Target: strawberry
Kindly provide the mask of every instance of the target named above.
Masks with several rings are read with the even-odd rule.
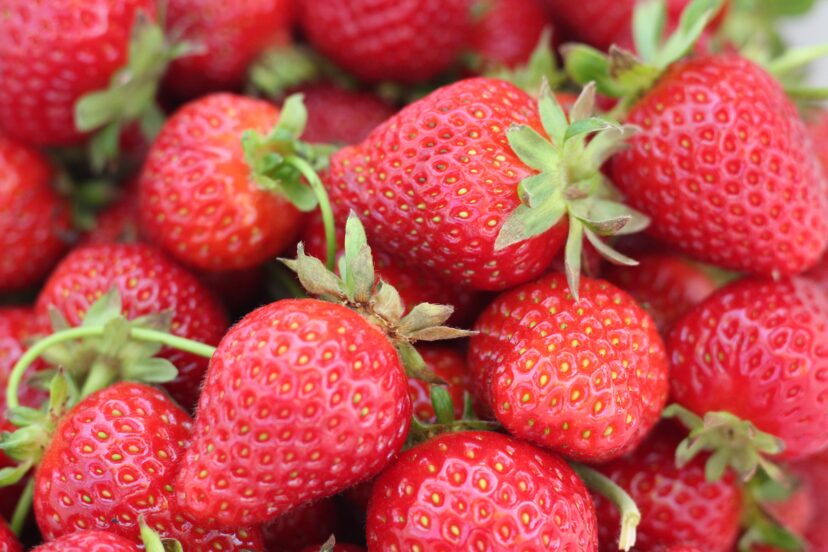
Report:
[[[822,452],[807,459],[793,464],[790,469],[812,501],[810,517],[804,516],[805,526],[802,532],[809,549],[816,552],[828,550],[828,528],[820,515],[828,505],[828,497],[822,492],[828,484],[828,452]],[[802,524],[803,519],[798,519],[796,524]]]
[[[431,345],[418,347],[418,349],[429,369],[436,375],[447,382],[447,389],[454,408],[455,419],[459,420],[463,417],[465,400],[465,394],[471,389],[471,379],[468,372],[464,356],[458,351],[452,347]],[[408,386],[414,415],[423,422],[436,422],[435,412],[431,400],[429,387],[423,380],[415,378],[409,378]]]
[[[815,153],[821,165],[824,174],[828,174],[828,111],[822,111],[815,118],[810,121],[808,126],[814,146]]]
[[[346,228],[345,255],[340,263],[342,277],[327,272],[320,260],[306,256],[300,243],[297,260],[288,262],[311,292],[337,300],[336,304],[313,299],[287,299],[254,310],[228,331],[213,354],[198,406],[193,443],[181,465],[176,487],[179,504],[185,512],[213,526],[250,525],[270,520],[299,505],[332,495],[375,475],[402,449],[412,414],[404,367],[425,375],[424,363],[411,342],[465,336],[469,333],[440,326],[450,316],[451,308],[428,304],[416,305],[407,316],[394,288],[375,282],[370,250],[357,217],[350,216]]]
[[[369,507],[367,526],[368,545],[371,550],[415,549],[426,550],[506,550],[561,550],[596,551],[598,546],[596,520],[593,505],[586,488],[573,470],[561,459],[508,436],[485,432],[462,432],[444,434],[407,451],[378,478]]]
[[[131,243],[139,240],[139,225],[138,194],[137,181],[131,181],[125,187],[120,197],[106,208],[96,215],[94,224],[85,235],[82,243],[89,244]]]
[[[0,552],[23,552],[23,549],[18,540],[16,535],[13,533],[4,520],[0,517]]]
[[[243,131],[251,129],[267,132],[278,122],[280,111],[265,101],[228,94],[215,94],[200,98],[186,105],[167,121],[151,149],[139,181],[141,223],[150,238],[182,262],[201,269],[222,270],[248,268],[273,258],[292,242],[298,230],[301,214],[284,198],[260,187],[246,162],[241,140]]]
[[[816,284],[804,278],[784,279],[778,282],[748,278],[732,283],[718,291],[676,323],[668,342],[671,365],[671,394],[676,402],[704,420],[685,415],[680,419],[694,429],[690,441],[695,444],[689,452],[725,446],[710,473],[718,473],[728,461],[747,477],[758,467],[769,467],[757,453],[779,453],[784,446],[781,458],[792,459],[808,457],[828,446],[828,437],[823,430],[828,414],[822,405],[828,384],[824,376],[828,365],[828,295]]]
[[[676,467],[674,454],[683,434],[670,424],[658,427],[633,453],[596,468],[629,493],[641,511],[642,521],[637,530],[636,550],[646,552],[669,546],[683,545],[696,547],[707,552],[729,552],[738,536],[742,509],[742,493],[735,475],[731,470],[720,481],[708,482],[705,478],[705,465],[700,457],[684,467]],[[613,505],[602,497],[593,495],[598,518],[601,549],[606,551],[617,550],[617,531],[619,516]]]
[[[228,4],[220,0],[170,0],[166,3],[168,24],[172,32],[197,45],[199,49],[173,62],[166,77],[165,86],[181,97],[193,97],[211,91],[241,89],[249,66],[261,52],[270,47],[286,44],[290,39],[290,27],[293,17],[293,0],[257,0]]]
[[[336,504],[333,498],[327,498],[319,501],[298,506],[272,521],[262,526],[265,548],[266,552],[298,552],[307,546],[323,542],[336,531],[338,519],[338,513]]]
[[[310,43],[323,54],[360,79],[373,82],[387,80],[414,83],[429,79],[450,68],[460,53],[472,26],[471,2],[466,0],[352,0],[345,4],[334,0],[300,0],[300,20]]]
[[[79,247],[67,256],[54,271],[39,295],[37,303],[38,313],[45,314],[51,305],[73,326],[79,325],[91,304],[115,286],[120,294],[124,311],[129,319],[170,310],[172,316],[171,333],[213,345],[218,342],[229,324],[218,300],[193,276],[170,260],[154,247],[142,244],[103,244]],[[206,367],[206,360],[187,353],[166,349],[161,354],[177,367],[178,375],[175,380],[167,384],[167,388],[183,406],[190,407],[197,399],[199,386]]]
[[[38,283],[48,272],[66,250],[68,234],[70,227],[69,206],[51,187],[54,171],[45,157],[34,149],[0,134],[0,190],[0,247],[4,253],[0,257],[0,292],[4,292],[26,288]]]
[[[91,395],[72,408],[61,420],[36,472],[34,506],[38,526],[47,541],[84,529],[106,530],[131,539],[139,539],[138,519],[142,516],[148,525],[164,536],[178,539],[186,551],[262,549],[259,529],[239,529],[224,531],[194,523],[176,508],[172,486],[179,462],[189,444],[191,425],[189,416],[160,391],[142,384],[122,382]]]
[[[395,108],[373,95],[365,92],[351,91],[329,84],[314,84],[300,88],[308,113],[308,122],[301,139],[310,142],[352,144],[360,142],[377,126],[395,113]]]
[[[373,131],[361,144],[344,148],[331,156],[327,187],[340,220],[351,208],[365,220],[372,241],[407,265],[422,267],[451,284],[483,290],[503,290],[542,274],[569,236],[567,263],[572,288],[576,290],[582,238],[586,238],[607,256],[621,263],[635,262],[612,251],[598,236],[640,230],[647,222],[611,199],[610,190],[599,169],[604,159],[619,147],[629,129],[590,116],[594,102],[594,88],[589,86],[570,113],[573,127],[552,94],[545,90],[538,101],[509,83],[497,79],[471,78],[446,86],[408,106]],[[587,146],[586,134],[597,133]]]
[[[471,338],[468,361],[478,392],[507,430],[514,435],[573,458],[588,461],[605,461],[631,451],[657,422],[667,397],[667,359],[661,339],[651,318],[629,295],[602,280],[582,279],[579,301],[574,299],[562,274],[551,274],[500,295],[480,316],[473,328],[480,333]]]
[[[649,254],[636,256],[640,264],[636,267],[611,266],[604,274],[607,279],[630,294],[649,312],[661,334],[666,335],[677,319],[689,311],[713,292],[716,286],[710,277],[696,266],[679,257],[662,254]]]
[[[551,29],[552,25],[538,0],[484,0],[481,3],[483,14],[474,24],[469,37],[469,44],[473,53],[481,58],[484,66],[495,67],[508,67],[512,68],[525,63],[529,60],[545,29]]]
[[[140,552],[141,548],[134,541],[108,531],[96,530],[86,530],[76,533],[68,534],[56,540],[50,541],[35,548],[32,552]]]

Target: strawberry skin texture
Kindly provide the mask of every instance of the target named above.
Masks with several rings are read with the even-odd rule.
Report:
[[[325,542],[336,531],[338,519],[338,512],[336,504],[333,498],[330,498],[297,506],[278,518],[262,526],[266,552],[298,552],[307,546],[317,544],[315,552],[319,550],[320,544]]]
[[[17,537],[2,518],[0,518],[0,552],[23,552],[23,549],[18,540]]]
[[[534,99],[510,83],[494,79],[474,78],[451,84],[408,106],[377,128],[360,145],[344,148],[332,156],[327,185],[332,202],[341,220],[353,209],[365,224],[370,243],[376,244],[409,265],[422,267],[452,284],[482,290],[505,289],[538,276],[546,269],[565,240],[568,225],[562,222],[541,235],[498,251],[494,249],[495,240],[506,218],[520,203],[517,187],[521,180],[536,173],[519,159],[508,144],[506,132],[512,125],[526,124],[544,136]]]
[[[407,451],[377,479],[369,507],[367,522],[367,538],[369,550],[425,550],[437,552],[460,550],[519,550],[524,551],[559,550],[598,551],[595,511],[588,492],[574,471],[561,459],[508,436],[487,432],[462,432],[444,434]]]
[[[815,162],[806,128],[779,84],[765,70],[734,53],[696,57],[674,64],[647,95],[632,108],[627,121],[643,129],[630,139],[630,147],[616,156],[610,169],[615,183],[626,194],[628,203],[652,217],[649,233],[680,251],[725,268],[765,275],[799,273],[816,263],[825,248],[828,237],[828,192]]]
[[[406,378],[396,351],[386,336],[355,312],[338,305],[310,299],[278,301],[251,312],[225,335],[211,361],[198,408],[193,442],[182,464],[176,486],[180,506],[194,517],[219,526],[251,525],[268,521],[301,504],[330,496],[380,472],[400,450],[407,435],[411,412]]]
[[[34,506],[38,525],[44,537],[49,540],[84,529],[108,530],[127,538],[139,539],[138,518],[143,516],[147,524],[162,536],[179,539],[187,552],[203,552],[218,550],[262,549],[261,535],[258,530],[244,529],[225,531],[195,524],[176,509],[173,484],[178,465],[188,445],[192,423],[189,416],[159,390],[142,384],[121,382],[89,396],[73,408],[61,421],[36,473]]]
[[[78,247],[60,263],[42,289],[37,302],[38,313],[45,316],[50,304],[59,310],[73,327],[80,325],[86,312],[95,301],[115,286],[120,294],[124,311],[128,319],[169,310],[173,312],[171,333],[212,345],[218,343],[229,324],[221,305],[211,292],[192,275],[172,261],[156,248],[143,244],[101,244]],[[178,368],[178,377],[164,386],[183,407],[189,408],[197,401],[199,386],[207,367],[207,359],[165,348],[160,353]]]
[[[700,269],[680,257],[663,254],[646,254],[634,256],[639,263],[636,267],[609,266],[604,273],[606,279],[633,296],[650,314],[662,335],[666,335],[677,320],[715,291],[716,285],[709,276]]]
[[[394,114],[396,110],[376,96],[368,93],[348,90],[328,84],[314,84],[300,88],[308,114],[307,124],[301,138],[305,141],[313,143],[330,143],[355,144],[365,139],[374,128]]]
[[[111,75],[126,62],[129,39],[136,16],[140,12],[154,20],[156,3],[151,0],[80,0],[76,2],[51,2],[33,3],[27,0],[6,0],[3,6],[4,16],[0,21],[0,130],[26,143],[41,146],[67,145],[81,141],[83,136],[74,125],[74,110],[77,100],[87,93],[108,87]]]
[[[632,450],[658,420],[667,398],[668,363],[663,344],[652,319],[629,295],[604,281],[582,278],[580,300],[576,303],[569,292],[564,274],[552,274],[500,295],[480,316],[474,327],[480,334],[470,337],[468,363],[479,394],[510,433],[571,458],[595,462],[609,460]]]
[[[446,389],[451,397],[454,408],[455,418],[462,419],[465,393],[471,389],[471,377],[467,368],[465,357],[456,349],[449,346],[433,345],[422,345],[417,348],[428,368],[447,383]],[[409,378],[408,382],[413,412],[418,419],[425,422],[436,422],[433,406],[430,397],[429,384],[420,379]]]
[[[699,414],[711,411],[728,411],[741,418],[752,421],[759,429],[784,439],[786,446],[780,457],[790,459],[806,457],[828,447],[828,436],[824,431],[828,418],[824,402],[828,389],[828,295],[816,284],[804,278],[793,278],[776,282],[754,279],[737,281],[720,290],[679,321],[671,333],[668,344],[671,361],[671,394],[676,402]]]
[[[0,249],[3,253],[0,257],[0,292],[8,292],[32,286],[44,278],[68,247],[67,240],[70,227],[69,205],[50,187],[55,173],[46,158],[36,150],[6,136],[0,134],[0,222]]]
[[[675,451],[683,436],[674,426],[666,424],[659,427],[631,454],[596,468],[629,493],[641,511],[642,521],[637,530],[636,551],[655,552],[668,546],[691,545],[707,552],[729,552],[739,534],[742,506],[742,494],[737,477],[730,470],[717,482],[708,482],[705,478],[704,458],[698,457],[682,468],[676,468]],[[594,493],[593,498],[598,516],[601,550],[607,552],[617,551],[620,521],[616,506]]]
[[[183,263],[206,270],[226,270],[248,268],[272,259],[292,242],[299,229],[301,214],[284,198],[260,187],[253,180],[242,149],[241,136],[248,128],[267,135],[278,119],[280,110],[267,102],[230,94],[213,94],[188,103],[167,121],[151,148],[139,182],[141,223],[150,238]]]
[[[475,23],[469,38],[470,46],[473,52],[481,57],[485,66],[499,66],[514,67],[527,62],[538,43],[545,28],[552,28],[552,25],[538,0],[493,0],[487,4],[483,17]]]
[[[344,2],[337,0],[300,0],[300,20],[310,43],[323,54],[360,79],[373,82],[391,80],[407,83],[414,83],[431,78],[446,70],[456,61],[471,29],[471,2],[467,0],[351,0]]]
[[[96,530],[89,530],[67,535],[36,547],[32,552],[139,552],[143,549],[133,541],[108,531]]]
[[[821,165],[824,174],[828,174],[828,111],[822,111],[814,120],[809,122],[809,129],[813,142],[816,155]]]
[[[202,51],[176,60],[170,66],[165,82],[166,87],[180,97],[193,97],[210,91],[242,89],[248,67],[262,51],[270,47],[285,45],[290,41],[290,27],[293,17],[293,0],[245,0],[229,3],[222,0],[168,0],[167,5],[168,27],[184,39],[200,46]]]

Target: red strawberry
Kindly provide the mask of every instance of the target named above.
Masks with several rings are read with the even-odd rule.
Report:
[[[662,254],[636,255],[639,265],[636,267],[628,267],[612,266],[607,269],[605,276],[608,280],[631,294],[652,316],[660,332],[664,335],[671,329],[676,320],[686,313],[716,290],[716,285],[705,272],[680,257]]]
[[[177,60],[170,65],[165,84],[179,96],[192,97],[211,91],[240,89],[243,85],[248,67],[265,48],[286,44],[290,39],[290,27],[293,16],[293,0],[257,0],[228,3],[221,0],[168,0],[167,5],[168,26],[173,33],[199,46],[200,50]]]
[[[331,498],[301,505],[291,510],[272,521],[262,526],[266,552],[298,552],[310,545],[323,542],[336,532],[338,517],[336,502]]]
[[[508,436],[485,432],[462,432],[445,434],[407,451],[378,478],[369,508],[367,527],[367,540],[371,550],[415,549],[424,550],[576,550],[584,552],[596,551],[598,546],[595,513],[588,492],[574,471],[561,459]]]
[[[139,219],[137,181],[132,181],[126,185],[119,198],[96,216],[94,227],[89,230],[84,237],[83,243],[91,244],[131,243],[139,240],[139,232],[138,217]]]
[[[217,344],[228,324],[221,306],[208,290],[193,276],[170,260],[154,247],[141,244],[103,244],[79,247],[67,256],[55,270],[40,293],[37,304],[38,311],[45,314],[51,304],[74,326],[79,325],[91,304],[115,286],[120,294],[124,311],[128,319],[168,310],[173,311],[171,333],[209,344]],[[166,349],[161,353],[178,367],[178,377],[165,386],[184,407],[192,406],[197,399],[199,386],[206,367],[206,360],[187,353]]]
[[[828,386],[828,296],[819,286],[804,278],[793,278],[777,282],[754,279],[739,280],[721,289],[679,321],[673,329],[668,343],[671,360],[671,390],[674,401],[701,416],[709,412],[727,411],[754,424],[758,429],[784,440],[783,458],[792,459],[806,457],[828,447],[828,438],[823,429],[828,420],[828,414],[823,405]],[[733,425],[724,424],[724,428],[732,431]]]
[[[624,292],[601,280],[582,279],[579,302],[573,299],[563,274],[552,274],[500,295],[483,313],[474,326],[479,333],[471,338],[468,360],[478,391],[507,430],[515,436],[532,441],[569,457],[590,461],[605,461],[632,450],[658,420],[667,397],[667,359],[661,339],[650,316]]]
[[[600,234],[641,229],[640,219],[606,197],[607,188],[599,170],[603,158],[616,148],[626,131],[594,118],[586,118],[594,99],[594,88],[588,88],[574,118],[596,124],[570,129],[566,116],[551,94],[544,92],[540,100],[546,125],[542,125],[535,99],[505,81],[475,77],[446,86],[407,107],[375,129],[360,145],[344,148],[331,157],[327,188],[341,220],[351,208],[365,220],[372,242],[407,264],[424,268],[455,285],[492,290],[505,289],[542,274],[566,239],[568,219],[572,238],[568,263],[574,278],[580,261],[581,236],[599,242],[605,254],[627,263],[608,249],[595,232]],[[571,153],[586,148],[583,128],[602,129],[596,151]],[[554,145],[547,136],[557,136]]]
[[[311,44],[322,53],[361,79],[371,81],[394,80],[407,83],[414,83],[432,78],[450,67],[457,59],[472,26],[471,1],[464,0],[354,0],[344,3],[334,0],[301,0],[301,22]]]
[[[35,548],[32,552],[140,552],[141,548],[133,540],[127,539],[112,532],[100,530],[86,530],[66,535],[56,540],[50,541]]]
[[[269,132],[279,119],[279,110],[267,102],[228,94],[216,94],[200,98],[186,105],[167,121],[151,149],[140,180],[140,211],[143,228],[152,239],[184,263],[207,270],[228,270],[252,267],[274,258],[293,240],[298,230],[301,215],[285,198],[262,188],[253,179],[251,168],[246,162],[241,142],[242,133],[248,129]]]
[[[734,473],[728,471],[725,477],[715,482],[705,480],[705,464],[700,458],[680,468],[675,465],[675,450],[682,437],[673,425],[665,425],[658,428],[631,454],[597,468],[629,493],[641,512],[642,520],[637,529],[636,550],[643,552],[657,551],[662,547],[683,545],[696,547],[707,552],[729,552],[738,536],[742,509],[742,493]],[[619,515],[614,505],[598,495],[593,495],[598,516],[601,549],[609,552],[617,549]]]
[[[0,517],[0,552],[23,552],[23,549],[18,540],[16,535],[13,533],[4,520]]]
[[[612,165],[613,180],[628,197],[628,202],[652,217],[651,233],[682,252],[723,267],[765,275],[798,273],[817,263],[828,242],[828,192],[814,160],[808,135],[795,107],[777,81],[757,65],[734,53],[695,57],[673,64],[643,98],[633,105],[627,120],[643,129],[631,139],[630,147],[616,156]]]
[[[815,153],[822,167],[824,174],[828,174],[828,111],[821,111],[817,117],[809,122],[809,129],[814,145]]]
[[[552,26],[538,0],[484,0],[481,4],[484,11],[482,16],[475,24],[468,39],[473,53],[479,55],[486,66],[503,67],[515,67],[528,61],[539,41],[544,30]]]
[[[4,252],[0,256],[0,293],[33,286],[43,278],[66,250],[70,224],[68,204],[58,196],[51,186],[53,171],[47,159],[37,151],[0,134],[0,196],[0,248]],[[3,66],[0,62],[0,75]]]
[[[828,527],[824,522],[822,514],[828,507],[828,496],[823,492],[828,485],[828,452],[824,451],[805,460],[796,463],[791,467],[794,474],[811,499],[811,515],[803,532],[810,550],[817,552],[823,552],[828,549]],[[797,520],[799,524],[803,520]]]
[[[299,90],[303,95],[308,114],[307,125],[301,139],[314,143],[330,143],[353,144],[360,142],[377,126],[395,113],[395,109],[377,97],[368,93],[351,91],[328,84],[316,84],[303,87]]]
[[[189,416],[160,391],[142,384],[121,382],[91,395],[79,403],[62,418],[36,473],[34,508],[39,528],[47,541],[84,529],[108,530],[128,538],[139,539],[138,519],[142,516],[148,526],[166,537],[177,538],[188,552],[223,550],[261,549],[262,543],[258,529],[240,529],[225,531],[195,524],[176,508],[172,486],[178,465],[189,443],[191,424]]]
[[[87,93],[107,88],[114,73],[126,63],[131,32],[139,13],[154,20],[155,4],[152,0],[126,0],[118,2],[107,0],[83,0],[71,3],[53,2],[33,4],[26,0],[8,0],[3,6],[4,14],[0,22],[0,130],[27,143],[37,145],[62,145],[77,142],[84,137],[75,125],[75,110],[77,101]]]
[[[471,379],[463,355],[453,347],[431,345],[418,348],[428,368],[447,383],[447,389],[453,402],[455,418],[459,420],[463,417],[465,394],[471,387]],[[423,422],[435,422],[435,414],[430,395],[428,384],[421,379],[409,378],[409,391],[414,415]]]

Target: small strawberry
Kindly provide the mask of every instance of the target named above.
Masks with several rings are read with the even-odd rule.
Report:
[[[659,547],[676,546],[682,544],[696,547],[707,552],[729,552],[738,536],[742,509],[742,493],[734,473],[729,471],[720,481],[708,482],[705,478],[705,467],[701,457],[680,468],[675,465],[675,450],[683,435],[672,424],[658,427],[633,453],[596,468],[629,493],[641,511],[642,520],[637,529],[636,550],[643,552],[657,551]],[[601,549],[609,552],[617,549],[618,514],[614,507],[601,496],[593,495],[598,518]]]
[[[592,552],[598,549],[597,525],[593,505],[586,488],[573,470],[561,459],[508,436],[485,432],[461,432],[444,434],[407,451],[377,479],[369,508],[367,526],[367,539],[370,550],[574,550]]]
[[[23,552],[23,549],[17,538],[17,537],[2,518],[0,518],[0,552]]]
[[[363,140],[377,126],[395,113],[395,109],[391,106],[372,94],[347,90],[330,84],[315,84],[302,87],[299,90],[303,95],[308,114],[307,126],[302,134],[302,139],[312,143],[329,143],[354,144]]]
[[[638,267],[623,267],[617,266],[609,267],[605,273],[606,279],[628,292],[649,312],[662,335],[666,335],[676,321],[717,289],[715,283],[705,272],[680,257],[662,254],[647,254],[635,256],[639,263]]]
[[[472,26],[471,0],[354,0],[344,3],[334,0],[300,0],[300,17],[303,28],[311,44],[322,53],[360,79],[373,82],[388,80],[413,83],[429,79],[450,68],[459,55]]]
[[[331,156],[327,187],[340,220],[351,208],[363,218],[374,242],[407,265],[420,266],[452,284],[482,290],[503,290],[541,275],[566,241],[567,266],[572,288],[576,290],[583,237],[614,262],[635,263],[610,249],[599,236],[639,231],[647,221],[613,200],[614,194],[599,170],[604,160],[621,146],[629,129],[592,116],[595,88],[588,86],[568,116],[545,87],[539,101],[505,81],[475,77],[446,86],[408,106],[373,131],[361,144],[340,150]]]
[[[258,529],[240,529],[224,531],[192,522],[176,508],[172,485],[180,460],[189,444],[191,425],[189,416],[160,391],[142,384],[122,382],[91,395],[79,403],[62,418],[36,472],[34,507],[39,528],[47,541],[85,529],[106,530],[131,539],[139,539],[140,530],[138,521],[141,517],[163,536],[178,539],[188,552],[227,550],[261,549],[262,545]]]
[[[760,453],[780,453],[784,459],[804,458],[828,447],[828,437],[823,430],[828,418],[823,402],[828,386],[825,375],[828,370],[828,296],[819,286],[804,278],[785,279],[777,282],[749,278],[732,283],[718,291],[676,323],[668,342],[671,365],[671,391],[673,400],[691,412],[678,412],[681,420],[693,430],[687,444],[692,446],[679,450],[684,460],[706,448],[720,450],[710,472],[714,478],[729,463],[745,476],[750,476],[757,467],[773,470]]]
[[[0,134],[0,206],[0,248],[4,252],[0,257],[0,293],[30,287],[40,282],[68,247],[67,239],[70,228],[69,206],[51,187],[54,171],[45,157],[34,149]]]
[[[587,461],[605,461],[631,451],[657,422],[667,398],[667,359],[661,339],[650,316],[624,292],[601,280],[581,279],[580,300],[573,299],[563,274],[551,274],[500,295],[480,316],[474,327],[480,333],[471,338],[468,361],[479,394],[510,433],[572,458]]]
[[[462,419],[464,412],[465,396],[471,387],[471,380],[464,356],[454,348],[443,346],[432,345],[419,347],[418,349],[427,367],[438,377],[447,383],[446,389],[452,402],[454,409],[455,419]],[[409,378],[409,393],[411,398],[413,414],[420,420],[424,422],[436,422],[435,412],[432,403],[429,385],[419,378]]]
[[[43,316],[53,306],[71,326],[78,326],[93,303],[114,287],[119,292],[124,312],[129,319],[167,311],[171,313],[171,333],[209,344],[217,344],[228,325],[222,307],[209,291],[193,276],[170,260],[155,248],[142,244],[103,244],[79,247],[67,256],[54,271],[38,297],[37,310]],[[207,360],[179,351],[165,349],[162,355],[174,364],[178,370],[177,378],[167,384],[167,388],[182,405],[189,407],[195,403]]]
[[[338,514],[337,506],[333,498],[327,498],[322,500],[298,506],[262,526],[265,548],[266,552],[298,552],[307,546],[323,542],[337,530]]]
[[[370,250],[358,218],[350,216],[346,228],[345,255],[340,263],[341,278],[327,271],[319,260],[306,255],[300,243],[297,260],[288,263],[309,291],[336,300],[336,304],[313,299],[281,300],[253,311],[227,332],[211,359],[198,407],[193,443],[181,465],[176,487],[179,504],[186,513],[211,525],[232,527],[266,522],[299,505],[330,496],[379,473],[400,450],[406,438],[412,412],[403,364],[413,372],[426,375],[426,367],[411,342],[466,336],[468,332],[440,326],[451,315],[451,308],[430,304],[415,305],[407,316],[397,291],[383,283],[376,285]]]
[[[489,67],[515,67],[528,62],[546,28],[552,30],[552,23],[537,0],[483,0],[479,2],[483,15],[475,22],[469,37],[469,45],[473,54],[480,57],[483,65]]]
[[[171,32],[198,46],[197,50],[174,61],[170,66],[164,82],[165,87],[181,97],[193,97],[212,91],[241,89],[249,66],[259,54],[269,47],[284,45],[290,41],[290,27],[293,17],[293,0],[258,0],[230,3],[219,0],[170,0],[166,3],[168,26]]]

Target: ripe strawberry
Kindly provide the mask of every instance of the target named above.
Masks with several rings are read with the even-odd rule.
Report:
[[[471,379],[463,355],[453,347],[432,345],[418,348],[428,368],[439,377],[448,383],[447,390],[451,398],[454,409],[455,418],[459,420],[463,417],[465,395],[471,388]],[[432,422],[436,421],[428,384],[421,379],[409,378],[408,386],[414,415],[423,422]]]
[[[94,226],[85,235],[82,243],[88,244],[132,243],[139,240],[139,225],[138,194],[137,181],[132,181],[126,185],[119,198],[96,216]]]
[[[705,480],[705,465],[700,457],[680,468],[675,465],[675,450],[683,435],[672,425],[665,425],[658,428],[631,454],[597,468],[630,494],[641,512],[642,520],[637,529],[636,550],[643,552],[654,551],[662,547],[683,545],[696,547],[707,552],[729,552],[738,536],[742,509],[742,493],[734,473],[729,471],[725,477],[715,482]],[[617,549],[618,513],[615,507],[602,497],[593,494],[598,519],[601,549],[609,552]]]
[[[527,62],[538,43],[545,29],[551,29],[552,25],[538,0],[485,0],[481,3],[483,11],[482,17],[474,24],[469,37],[469,44],[473,53],[480,57],[485,67],[508,67],[512,68]]]
[[[824,174],[828,174],[828,111],[821,111],[817,117],[809,122],[809,129],[811,137],[813,141],[815,154],[821,165]]]
[[[485,432],[462,432],[444,434],[407,451],[378,478],[369,508],[367,527],[368,546],[373,550],[413,549],[426,550],[576,550],[586,552],[596,551],[598,546],[595,512],[588,492],[574,471],[561,459],[508,436]]]
[[[301,214],[286,199],[259,186],[246,162],[241,140],[242,134],[247,129],[269,132],[279,119],[279,110],[267,102],[229,94],[216,94],[200,98],[186,105],[167,121],[151,149],[140,179],[140,210],[142,227],[151,239],[184,263],[207,270],[228,270],[252,267],[273,258],[292,242],[298,230]]]
[[[0,134],[0,190],[0,248],[4,252],[0,257],[0,292],[6,292],[33,286],[43,278],[66,250],[70,225],[68,204],[52,189],[53,170],[45,157],[35,150]]]
[[[828,437],[822,429],[828,420],[828,413],[822,405],[828,386],[825,374],[828,369],[828,296],[819,286],[804,278],[792,278],[777,282],[755,279],[745,279],[733,283],[720,290],[680,320],[673,329],[668,344],[671,361],[671,392],[675,401],[700,416],[710,412],[726,411],[753,424],[760,430],[780,438],[784,443],[783,457],[789,459],[804,458],[828,447]],[[731,443],[735,439],[731,433],[721,437]],[[734,425],[725,423],[723,429],[732,432]],[[746,472],[756,466],[755,459]]]
[[[806,525],[803,530],[805,540],[811,551],[818,552],[828,550],[828,527],[824,522],[822,515],[828,505],[828,496],[823,492],[828,484],[828,452],[824,451],[807,459],[797,462],[791,466],[791,470],[812,501],[810,518],[805,516]],[[800,525],[803,520],[796,520]]]
[[[258,529],[239,529],[224,531],[194,523],[176,508],[172,485],[180,461],[189,444],[191,425],[189,416],[160,391],[142,384],[122,382],[91,395],[79,403],[62,418],[36,473],[34,507],[39,528],[47,541],[84,529],[107,530],[127,538],[139,539],[139,518],[143,517],[147,525],[163,536],[178,539],[187,552],[222,550],[262,549],[262,541]]]
[[[300,18],[304,30],[313,46],[326,56],[360,79],[371,81],[393,80],[408,83],[414,83],[429,79],[450,68],[460,54],[472,25],[471,2],[467,0],[355,0],[345,3],[334,0],[301,0]]]
[[[337,530],[338,514],[337,507],[333,498],[330,498],[298,506],[268,523],[262,526],[265,548],[266,552],[298,552],[311,545],[324,542]]]
[[[666,335],[676,321],[711,294],[716,288],[715,284],[705,272],[679,257],[662,254],[636,255],[639,265],[636,267],[627,267],[613,266],[608,268],[604,275],[608,280],[629,293],[649,312],[661,334]]]
[[[624,292],[603,281],[582,278],[579,302],[568,291],[565,277],[560,274],[551,274],[500,295],[483,313],[473,327],[480,333],[471,338],[468,361],[479,394],[510,433],[576,459],[588,461],[605,461],[631,451],[658,420],[667,398],[667,359],[661,339],[650,316]]]
[[[171,333],[209,344],[217,344],[229,324],[220,304],[196,278],[170,260],[154,247],[142,244],[102,244],[79,247],[67,256],[54,271],[39,295],[37,305],[39,313],[45,314],[51,304],[74,326],[79,325],[91,304],[115,286],[120,294],[125,314],[129,319],[170,310],[172,314]],[[178,369],[178,377],[165,386],[175,399],[188,409],[197,399],[199,386],[207,365],[206,360],[184,352],[164,349],[161,355],[170,360]]]
[[[828,192],[816,166],[806,129],[779,83],[763,69],[735,53],[695,57],[673,64],[654,86],[630,111],[627,120],[643,129],[630,140],[630,148],[617,154],[612,165],[613,182],[627,195],[629,203],[652,217],[651,234],[683,252],[723,267],[765,275],[798,273],[817,263],[828,242]]]
[[[4,520],[0,517],[0,552],[23,552],[23,549],[18,540],[16,535],[13,533]]]
[[[303,87],[299,90],[303,95],[308,114],[307,125],[301,139],[314,143],[330,143],[353,144],[360,142],[377,126],[395,113],[395,108],[369,93],[351,91],[329,84],[316,84]]]
[[[331,157],[327,187],[340,220],[351,208],[365,220],[372,242],[408,265],[423,267],[451,284],[483,290],[501,290],[536,277],[546,269],[565,240],[569,225],[571,238],[567,265],[571,270],[575,290],[582,237],[598,242],[604,254],[622,262],[631,262],[615,254],[598,238],[598,234],[635,231],[647,223],[611,200],[599,169],[605,157],[618,147],[627,130],[587,116],[594,101],[594,87],[587,88],[577,110],[573,109],[575,128],[569,126],[566,115],[549,92],[541,94],[540,107],[547,115],[542,126],[536,99],[505,81],[476,77],[451,84],[410,105],[375,129],[361,144],[340,150]],[[593,140],[596,149],[586,151],[584,128],[599,129],[600,140]]]
[[[140,552],[141,548],[134,541],[109,531],[97,530],[84,530],[79,532],[65,535],[60,538],[41,545],[35,548],[32,552]]]
[[[290,27],[293,17],[293,0],[258,0],[228,3],[218,0],[168,0],[167,5],[168,26],[173,33],[199,46],[199,50],[171,63],[164,85],[181,97],[194,97],[209,91],[228,90],[240,90],[244,82],[248,67],[265,48],[287,44],[290,39]]]

